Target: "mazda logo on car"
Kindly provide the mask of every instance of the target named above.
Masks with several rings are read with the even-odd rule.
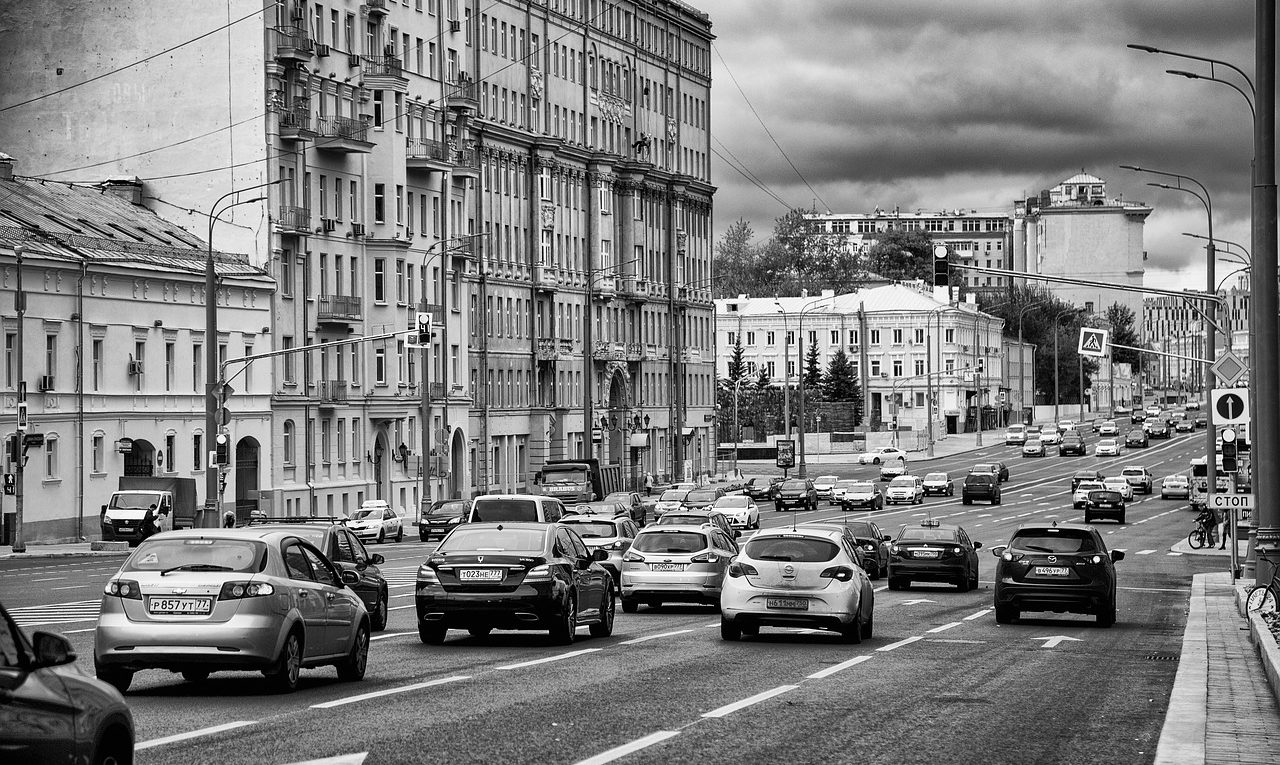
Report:
[[[1058,558],[1054,555],[1048,555],[1047,559],[1049,563],[1056,563]]]

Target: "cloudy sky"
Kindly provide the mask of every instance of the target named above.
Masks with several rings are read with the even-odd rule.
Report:
[[[1037,193],[1083,169],[1108,181],[1108,194],[1147,203],[1156,208],[1146,225],[1147,285],[1168,288],[1205,288],[1204,245],[1181,232],[1206,233],[1205,209],[1192,195],[1145,186],[1162,179],[1119,169],[1125,163],[1190,175],[1208,186],[1214,207],[1215,236],[1248,246],[1251,120],[1245,98],[1226,85],[1166,74],[1168,68],[1211,74],[1206,63],[1127,49],[1129,42],[1219,59],[1253,71],[1253,2],[1249,0],[795,0],[689,0],[711,15],[716,38],[713,49],[712,146],[718,235],[734,220],[745,217],[763,239],[786,207],[746,179],[734,166],[752,175],[788,205],[842,212],[868,212],[875,208],[1011,210],[1013,200]],[[1217,76],[1244,85],[1232,72],[1218,67]],[[1236,266],[1219,262],[1219,280]]]

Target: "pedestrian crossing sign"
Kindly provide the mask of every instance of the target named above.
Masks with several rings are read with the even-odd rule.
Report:
[[[1105,356],[1108,344],[1108,330],[1088,327],[1081,327],[1078,349],[1078,354],[1100,357]]]

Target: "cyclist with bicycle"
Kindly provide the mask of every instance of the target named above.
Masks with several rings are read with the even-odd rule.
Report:
[[[1189,536],[1188,541],[1191,547],[1195,549],[1214,546],[1215,540],[1214,533],[1217,522],[1216,511],[1206,506],[1202,508],[1195,520],[1196,526]]]

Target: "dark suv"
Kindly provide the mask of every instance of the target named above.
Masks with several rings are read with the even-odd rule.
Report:
[[[464,522],[469,514],[470,506],[470,500],[464,499],[435,500],[426,510],[420,512],[417,524],[420,541],[425,542],[434,537],[442,538],[458,524]]]
[[[817,510],[817,492],[812,481],[805,479],[788,479],[780,486],[774,509],[781,511],[789,507],[808,510]]]
[[[1087,451],[1085,440],[1078,432],[1070,431],[1062,435],[1058,448],[1058,452],[1059,456],[1064,456],[1068,454],[1072,454],[1080,456],[1085,456]]]
[[[1055,524],[1051,525],[1035,524],[1022,525],[1015,531],[1008,544],[993,548],[993,554],[999,559],[996,567],[994,603],[997,623],[1007,624],[1017,619],[1023,611],[1044,611],[1095,614],[1099,626],[1110,627],[1116,620],[1116,580],[1114,562],[1124,559],[1123,551],[1107,551],[1102,536],[1092,527],[1079,524]]]
[[[1116,520],[1121,524],[1125,523],[1126,507],[1123,497],[1119,491],[1098,489],[1089,492],[1084,514],[1084,523],[1089,523],[1096,518],[1108,518]]]
[[[743,489],[744,493],[750,497],[757,500],[772,500],[776,498],[778,489],[783,480],[781,477],[758,477],[748,480]]]
[[[1001,494],[999,480],[994,473],[971,473],[966,476],[962,490],[962,503],[967,506],[977,499],[990,501],[994,505],[1001,505]]]

